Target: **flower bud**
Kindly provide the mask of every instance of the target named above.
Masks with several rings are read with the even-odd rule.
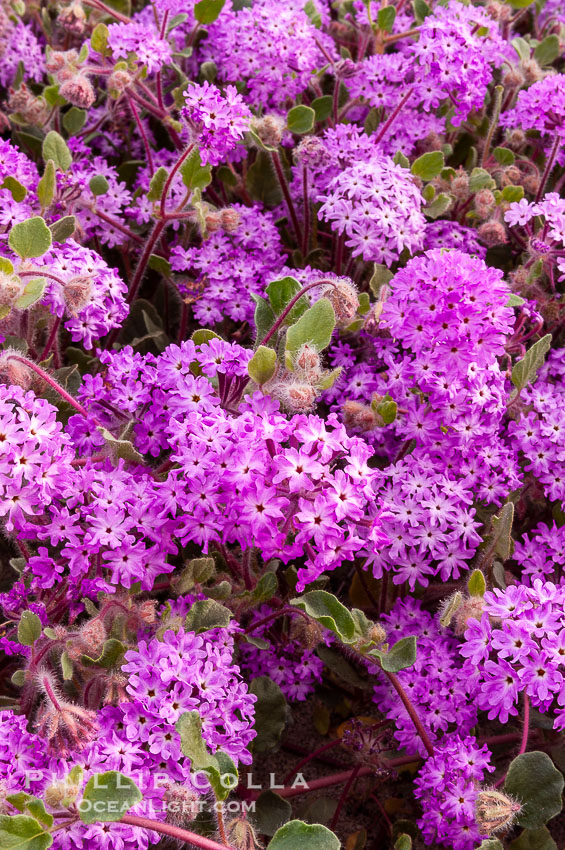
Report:
[[[84,34],[86,27],[86,17],[85,12],[80,2],[73,2],[69,7],[61,9],[58,13],[56,21],[58,26],[70,33],[74,35],[80,36]]]
[[[74,54],[74,59],[78,60],[78,54],[74,51],[49,51],[45,61],[45,66],[48,73],[55,75],[63,69],[69,60],[69,52]]]
[[[90,302],[92,291],[92,280],[89,276],[83,275],[79,275],[66,282],[63,288],[63,297],[68,310],[71,315],[75,316]]]
[[[375,411],[369,406],[352,400],[348,400],[342,405],[343,416],[346,427],[364,432],[372,430],[377,427],[377,421]]]
[[[225,208],[220,211],[221,217],[221,225],[224,231],[231,233],[236,231],[240,225],[241,216],[238,210],[231,208]]]
[[[453,625],[454,633],[458,636],[462,636],[467,628],[468,619],[475,619],[480,621],[482,617],[484,609],[484,598],[481,596],[463,596],[460,604],[457,608],[453,615]]]
[[[94,89],[89,79],[85,75],[78,74],[63,83],[60,88],[59,94],[76,107],[87,109],[93,104],[96,98]]]
[[[205,214],[204,219],[206,231],[209,233],[214,233],[218,231],[222,228],[222,222],[221,215],[219,211],[210,211]]]
[[[324,290],[324,297],[330,301],[334,310],[337,325],[344,327],[350,324],[357,312],[359,305],[359,301],[355,287],[352,281],[347,278],[338,278],[333,285],[327,286]]]
[[[280,145],[285,124],[284,118],[274,115],[268,115],[262,118],[256,119],[253,123],[253,129],[262,142],[267,146],[276,147]]]
[[[504,66],[501,77],[501,83],[506,87],[517,87],[522,85],[524,81],[524,75],[518,66]]]
[[[294,157],[297,163],[315,169],[321,169],[331,164],[332,158],[324,141],[315,136],[306,136],[298,145],[294,152]]]
[[[480,239],[488,246],[494,246],[500,244],[505,244],[508,240],[505,227],[501,222],[494,219],[485,222],[479,227],[477,232]]]
[[[317,351],[311,346],[307,344],[303,344],[298,351],[294,363],[295,367],[304,373],[304,375],[311,383],[319,379],[321,372],[321,359]]]
[[[493,193],[488,189],[483,189],[475,194],[474,203],[475,209],[480,218],[485,219],[490,215],[495,206],[495,199]]]
[[[522,807],[516,800],[493,788],[481,790],[477,797],[475,807],[475,818],[481,835],[490,835],[504,829],[508,829],[514,822]]]
[[[88,654],[93,653],[100,654],[106,637],[106,629],[103,623],[100,619],[95,619],[85,624],[79,632],[80,640]]]
[[[532,173],[525,176],[522,180],[522,184],[525,192],[535,195],[539,189],[540,181],[539,176],[534,173]]]
[[[16,275],[9,273],[0,271],[0,305],[5,306],[12,306],[17,298],[21,295],[25,287],[24,282]]]
[[[516,185],[521,181],[522,177],[521,171],[516,165],[511,165],[504,169],[501,175],[501,184],[503,187],[509,185]]]
[[[163,799],[167,811],[166,821],[180,827],[187,826],[196,818],[199,813],[199,797],[197,793],[190,788],[174,783],[172,783],[165,788]]]
[[[128,71],[121,69],[117,69],[108,77],[108,89],[114,97],[118,97],[132,82],[132,77]]]
[[[467,198],[469,191],[469,176],[461,168],[451,182],[451,191],[457,200],[464,200]]]
[[[522,60],[521,67],[523,71],[526,84],[530,84],[541,80],[544,74],[540,66],[534,58],[530,58],[523,61]]]
[[[152,624],[156,622],[156,608],[157,604],[156,600],[148,599],[141,602],[138,608],[139,616],[143,623]]]
[[[22,82],[17,90],[10,88],[9,92],[8,107],[11,112],[17,113],[23,117],[30,125],[43,125],[47,120],[50,113],[44,98],[35,96],[26,85]]]
[[[527,140],[524,131],[517,129],[513,129],[509,135],[508,140],[508,145],[513,149],[519,149],[525,144]]]
[[[387,635],[385,630],[383,626],[379,623],[373,623],[373,624],[368,634],[369,639],[374,643],[378,645],[383,643],[386,641]]]
[[[14,358],[14,355],[21,356],[19,351],[12,349],[7,349],[0,354],[0,376],[5,376],[7,379],[7,383],[21,387],[24,389],[29,389],[32,383],[34,375],[27,365]]]
[[[302,617],[295,617],[292,621],[290,629],[290,638],[297,641],[308,650],[314,650],[323,640],[323,628],[314,620],[307,620]]]
[[[272,394],[279,399],[288,410],[295,413],[303,413],[309,411],[313,407],[316,397],[316,391],[313,385],[304,381],[294,380],[271,385],[271,390]]]
[[[257,850],[261,846],[257,839],[255,832],[250,822],[245,816],[235,818],[227,824],[227,830],[229,835],[230,843],[237,850]]]

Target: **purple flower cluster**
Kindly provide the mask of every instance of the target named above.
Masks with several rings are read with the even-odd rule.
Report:
[[[463,673],[479,687],[477,699],[479,708],[488,712],[489,719],[498,718],[505,724],[510,716],[518,715],[518,696],[522,691],[541,712],[553,711],[556,717],[554,725],[557,729],[565,728],[565,625],[563,614],[565,599],[565,587],[539,578],[534,578],[531,585],[510,585],[503,591],[497,588],[485,594],[482,620],[469,620],[461,653],[466,659]]]
[[[479,746],[474,736],[449,735],[435,748],[434,755],[426,760],[415,781],[415,796],[419,799],[423,809],[423,817],[417,822],[427,844],[434,842],[455,850],[470,850],[477,846],[482,837],[475,821],[475,806],[480,783],[485,777],[485,773],[495,769],[490,763],[490,753],[486,745]]]
[[[201,85],[193,84],[184,93],[185,102],[181,112],[188,124],[194,141],[198,143],[202,164],[218,165],[243,137],[244,132],[249,129],[251,113],[234,86],[228,84],[223,92],[212,84],[205,82]]]
[[[375,155],[368,161],[349,166],[331,180],[325,194],[319,196],[323,202],[319,212],[319,217],[331,223],[331,228],[344,237],[345,245],[352,249],[352,256],[362,256],[364,260],[392,265],[405,248],[412,252],[421,247],[425,221],[421,211],[421,196],[408,171],[387,157]]]

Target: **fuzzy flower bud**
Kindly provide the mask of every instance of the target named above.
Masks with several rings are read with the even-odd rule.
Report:
[[[317,395],[315,387],[305,381],[295,380],[285,382],[281,382],[277,384],[273,384],[271,388],[271,393],[280,400],[287,409],[294,413],[304,413],[310,410],[313,406]]]
[[[498,831],[508,829],[514,822],[522,806],[515,800],[493,788],[480,791],[477,797],[475,807],[475,818],[481,834],[490,835]]]
[[[227,829],[231,843],[236,850],[257,850],[261,846],[258,840],[254,830],[251,824],[246,817],[242,816],[235,819],[227,824]]]
[[[204,219],[206,231],[209,233],[214,233],[218,231],[222,228],[222,221],[220,212],[214,210],[206,213]]]
[[[375,411],[369,406],[353,400],[347,400],[343,405],[342,409],[344,418],[344,423],[347,427],[364,432],[372,430],[377,427],[377,423]]]
[[[71,315],[76,315],[90,302],[92,293],[92,279],[84,275],[80,275],[72,278],[66,282],[63,288],[63,296],[68,310]]]
[[[281,141],[283,132],[285,126],[285,122],[280,116],[272,115],[268,115],[254,121],[252,127],[255,132],[263,144],[273,147],[278,147]]]
[[[310,382],[314,382],[319,379],[321,372],[321,358],[317,351],[310,345],[304,344],[299,349],[294,362],[295,367],[304,373],[304,377]]]
[[[94,89],[89,79],[85,75],[78,74],[62,84],[59,91],[60,95],[75,106],[84,109],[88,109],[94,102],[96,98]]]
[[[540,183],[540,179],[536,174],[532,173],[527,175],[523,178],[522,183],[525,191],[532,194],[536,194],[539,188]]]
[[[500,244],[505,244],[508,240],[505,227],[502,223],[494,219],[484,222],[478,229],[478,237],[488,246],[494,246]]]
[[[347,278],[338,278],[333,285],[327,286],[324,291],[324,297],[330,301],[334,310],[337,325],[344,327],[350,324],[356,313],[359,306],[359,301],[356,289],[352,281]]]
[[[298,642],[308,650],[313,650],[323,641],[323,629],[315,620],[307,620],[302,617],[297,617],[292,620],[290,631],[290,637]]]
[[[241,219],[241,215],[238,210],[231,208],[225,208],[220,210],[221,220],[221,225],[224,231],[228,233],[234,232],[238,229]]]
[[[175,783],[171,783],[170,785],[166,786],[163,799],[165,804],[167,814],[166,821],[180,827],[186,827],[196,818],[199,813],[199,796],[191,789]]]
[[[17,298],[21,295],[25,287],[25,285],[21,279],[15,275],[7,272],[0,271],[0,306],[12,306]]]
[[[462,170],[460,170],[453,179],[451,183],[451,190],[457,200],[464,200],[467,198],[469,190],[469,178],[467,173]]]
[[[132,76],[127,70],[121,69],[117,69],[108,77],[108,89],[112,96],[117,97],[132,83]]]
[[[488,189],[483,189],[475,194],[474,202],[475,210],[481,219],[487,219],[495,206],[495,199],[493,193]]]
[[[28,390],[31,385],[34,377],[32,372],[27,365],[15,359],[13,355],[20,356],[20,352],[14,349],[5,349],[0,355],[0,376],[7,378],[6,383],[12,384]]]

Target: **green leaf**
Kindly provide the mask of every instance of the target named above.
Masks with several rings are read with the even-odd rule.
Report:
[[[506,0],[510,6],[516,9],[520,9],[525,8],[531,5],[536,0]]]
[[[539,65],[543,67],[544,66],[551,65],[560,55],[560,44],[558,36],[555,34],[551,34],[546,37],[536,47],[534,51],[534,56]]]
[[[214,756],[210,754],[202,737],[202,722],[198,711],[184,712],[179,718],[175,727],[181,738],[181,747],[183,754],[191,760],[191,771],[205,772],[218,800],[224,800],[228,795],[231,789],[237,785],[237,770],[232,760],[223,751],[218,750]]]
[[[524,190],[523,186],[519,185],[507,185],[502,191],[502,199],[505,201],[510,203],[520,201],[524,196]]]
[[[63,675],[63,679],[66,681],[72,679],[73,675],[73,663],[67,651],[64,651],[61,656],[61,667]]]
[[[43,90],[42,95],[48,105],[53,108],[63,106],[66,104],[65,98],[59,95],[59,84],[54,84],[45,87]]]
[[[417,23],[420,24],[432,13],[430,6],[423,0],[414,0],[413,4],[414,14]]]
[[[259,580],[252,592],[253,599],[259,603],[266,602],[270,600],[276,593],[278,589],[278,584],[277,579],[274,573],[265,573]]]
[[[538,371],[543,364],[546,356],[550,349],[552,338],[552,334],[547,334],[530,347],[523,359],[517,362],[513,368],[511,379],[518,392],[535,380]]]
[[[0,256],[0,272],[8,274],[14,274],[14,267],[12,263],[9,259]]]
[[[518,814],[517,823],[526,829],[537,829],[562,811],[563,803],[562,796],[565,783],[563,776],[546,753],[535,751],[519,755],[512,761],[508,770],[504,786],[505,792],[514,797],[523,805],[522,811]]]
[[[42,631],[41,621],[37,614],[29,610],[25,610],[22,614],[18,625],[17,634],[18,642],[23,645],[31,647],[40,636]]]
[[[92,193],[96,196],[103,195],[107,193],[109,189],[109,185],[108,181],[104,175],[100,174],[92,177],[89,182],[89,187]]]
[[[412,840],[411,836],[405,833],[401,833],[398,837],[395,842],[394,846],[394,850],[412,850]]]
[[[389,397],[386,397],[376,405],[376,411],[381,417],[385,426],[395,421],[397,414],[397,403]]]
[[[307,850],[340,850],[341,843],[334,833],[321,824],[308,824],[299,820],[293,820],[279,828],[268,845],[266,850]]]
[[[315,620],[338,636],[343,642],[348,643],[354,641],[355,631],[355,622],[349,610],[333,595],[323,590],[313,590],[291,600],[290,604],[302,610]]]
[[[469,189],[473,194],[483,189],[492,189],[496,187],[496,184],[489,172],[484,169],[476,166],[472,171],[469,180]]]
[[[47,252],[51,246],[52,242],[52,234],[41,216],[36,216],[15,224],[12,228],[9,235],[8,243],[11,249],[23,259],[36,258],[41,256]]]
[[[287,129],[294,134],[305,134],[312,131],[316,118],[315,109],[304,105],[299,105],[290,109],[287,115]]]
[[[65,141],[60,134],[55,131],[49,131],[43,142],[42,149],[43,158],[46,163],[51,158],[57,167],[66,172],[70,167],[72,163],[72,156],[68,147]]]
[[[414,176],[420,177],[423,181],[427,181],[431,180],[439,175],[444,166],[444,154],[440,151],[433,151],[424,154],[415,160],[411,167],[411,171]]]
[[[321,15],[316,6],[313,0],[307,0],[306,4],[304,5],[303,10],[310,20],[313,25],[318,29],[320,29],[322,25],[322,19]]]
[[[188,13],[179,13],[171,18],[167,26],[167,34],[177,27],[184,23],[188,18]]]
[[[47,282],[45,278],[33,278],[28,281],[21,296],[16,299],[14,305],[17,309],[26,310],[41,299],[44,293]]]
[[[104,642],[101,654],[96,658],[86,655],[81,655],[81,662],[86,666],[100,666],[107,669],[120,666],[120,660],[126,651],[126,646],[121,641],[114,638],[109,638]]]
[[[74,106],[72,106],[63,116],[62,122],[64,128],[69,135],[69,136],[73,136],[80,132],[86,123],[87,117],[87,111]]]
[[[225,4],[225,0],[201,0],[195,5],[194,9],[195,17],[197,21],[205,25],[214,22],[219,16]]]
[[[144,462],[143,456],[138,452],[129,440],[116,438],[105,428],[97,425],[97,429],[103,437],[106,443],[106,447],[110,449],[112,456],[116,461],[121,459],[133,462],[142,465]]]
[[[195,148],[179,168],[185,187],[191,191],[198,189],[205,189],[210,183],[212,178],[210,165],[203,166],[201,162],[201,158],[199,150]]]
[[[195,601],[185,618],[185,629],[197,633],[197,634],[215,628],[223,628],[228,626],[233,614],[226,607],[215,601],[210,599]]]
[[[452,196],[446,193],[440,193],[432,202],[423,208],[424,215],[430,218],[435,219],[444,214],[448,211],[452,204]]]
[[[204,557],[190,560],[185,567],[179,578],[175,580],[175,592],[180,595],[190,592],[196,584],[205,584],[215,573],[215,563],[213,558]]]
[[[168,176],[167,169],[161,165],[153,175],[151,179],[147,196],[148,200],[153,202],[160,200],[163,192],[164,186]]]
[[[68,215],[59,219],[50,225],[49,227],[54,241],[61,243],[65,241],[73,235],[76,229],[76,219],[74,215]]]
[[[378,297],[382,286],[388,284],[394,275],[385,265],[374,263],[373,266],[374,271],[369,283],[369,285],[374,295]]]
[[[486,541],[489,552],[495,557],[497,556],[503,562],[511,556],[514,548],[514,541],[511,534],[514,516],[514,503],[508,502],[502,508],[498,516],[494,515],[491,520],[491,531]]]
[[[410,167],[410,163],[408,159],[401,151],[397,151],[393,159],[394,163],[401,166],[401,167],[409,169]]]
[[[209,343],[213,339],[221,339],[214,331],[206,328],[200,328],[195,330],[191,336],[191,340],[193,341],[195,345],[203,345]]]
[[[23,813],[27,811],[37,820],[45,826],[51,827],[53,823],[53,816],[45,810],[44,801],[23,791],[13,794],[7,795],[6,800],[19,811]]]
[[[24,815],[9,816],[0,814],[0,847],[4,850],[46,850],[53,844],[53,838],[41,825],[35,818]]]
[[[511,293],[505,306],[508,307],[515,307],[520,306],[525,303],[525,299],[522,297],[514,293]]]
[[[475,568],[468,580],[467,587],[470,596],[479,597],[483,597],[486,591],[486,583],[485,578],[481,570]]]
[[[388,5],[380,9],[378,13],[377,20],[378,28],[387,32],[392,32],[392,31],[396,17],[396,7]]]
[[[170,262],[163,257],[155,254],[151,254],[148,263],[148,267],[158,272],[167,277],[171,275],[172,271]]]
[[[45,167],[44,172],[37,186],[37,191],[38,199],[42,208],[45,209],[50,206],[54,198],[56,183],[56,172],[53,160],[48,160]]]
[[[503,147],[496,147],[493,151],[493,155],[498,163],[505,166],[512,165],[515,161],[515,155],[510,149]]]
[[[301,346],[307,343],[311,345],[319,352],[329,345],[335,325],[335,316],[333,308],[328,299],[320,298],[288,330],[286,340],[286,350],[292,354],[296,353]]]
[[[116,771],[109,771],[104,773],[98,773],[91,776],[84,790],[82,799],[78,804],[79,817],[84,823],[89,824],[99,822],[117,822],[134,805],[142,800],[142,795],[136,784],[128,777]]]
[[[109,33],[108,27],[103,23],[99,23],[93,29],[91,37],[91,46],[94,51],[103,55],[106,51]]]
[[[19,203],[24,200],[27,195],[27,190],[17,179],[12,176],[8,176],[4,178],[0,188],[9,190],[14,201]]]
[[[477,850],[504,850],[502,843],[497,839],[485,839],[481,844]]]
[[[557,850],[557,846],[550,833],[547,827],[543,826],[537,829],[527,829],[522,832],[520,836],[511,842],[509,846],[509,850]]]
[[[273,281],[266,287],[266,292],[275,315],[280,315],[294,297],[302,288],[300,282],[291,276],[287,276]],[[309,302],[305,295],[298,300],[284,321],[290,325],[297,320],[309,307]]]
[[[262,385],[271,379],[275,373],[277,357],[275,350],[262,345],[260,345],[249,362],[247,369],[249,377],[257,384]]]
[[[279,686],[269,676],[261,676],[253,679],[250,684],[249,692],[258,697],[255,704],[254,727],[257,734],[250,745],[255,753],[270,751],[277,746],[286,723],[287,712],[286,705],[286,700]]]
[[[311,104],[312,109],[314,109],[316,122],[320,122],[328,119],[332,113],[333,99],[331,95],[324,95],[313,100]]]
[[[417,652],[417,641],[415,636],[408,636],[397,641],[392,647],[387,654],[381,655],[380,659],[383,670],[394,673],[410,667],[415,663]],[[373,650],[370,654],[377,651]]]
[[[199,71],[199,77],[204,80],[213,83],[217,76],[218,71],[216,63],[212,61],[206,61],[201,64]]]
[[[199,770],[208,766],[211,760],[211,755],[208,750],[202,736],[202,723],[200,715],[198,711],[183,712],[178,719],[175,727],[181,738],[181,744],[182,754],[191,759],[191,765],[192,769]]]
[[[270,837],[283,825],[288,822],[292,814],[292,806],[287,800],[281,797],[271,790],[267,790],[260,794],[256,802],[255,809],[252,815],[254,825],[259,833]]]
[[[510,43],[515,50],[518,56],[521,61],[526,61],[530,59],[531,51],[530,43],[521,37],[517,37],[512,39]]]

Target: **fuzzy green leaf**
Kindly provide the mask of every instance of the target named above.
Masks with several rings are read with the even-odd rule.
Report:
[[[343,642],[348,643],[354,639],[355,633],[355,622],[350,612],[334,595],[322,590],[313,590],[291,600],[290,604],[302,610],[315,620],[338,636]]]
[[[552,335],[547,334],[530,347],[523,359],[517,362],[513,368],[511,379],[518,392],[535,380],[539,368],[543,365],[545,358],[551,347]]]
[[[4,850],[47,850],[53,843],[52,837],[35,818],[24,815],[9,816],[0,814],[0,847]]]
[[[225,4],[225,0],[199,0],[201,1],[195,4],[194,11],[195,17],[198,22],[205,25],[214,22],[219,16]]]
[[[23,645],[31,647],[40,636],[42,631],[41,621],[37,614],[29,610],[23,611],[18,625],[17,634],[18,642]]]
[[[255,713],[254,727],[257,734],[251,745],[254,752],[265,752],[277,746],[286,722],[286,701],[279,686],[269,676],[261,676],[253,679],[250,684],[249,692],[258,697],[254,707]]]
[[[411,171],[414,176],[420,177],[423,181],[427,181],[431,180],[439,175],[444,166],[444,154],[440,151],[432,151],[424,154],[415,160],[411,167]]]
[[[72,163],[72,155],[65,141],[60,134],[55,131],[50,131],[46,136],[43,142],[42,148],[43,158],[46,163],[51,158],[57,167],[66,172],[70,167]]]
[[[563,776],[546,753],[534,751],[521,754],[512,761],[508,770],[504,786],[504,791],[519,801],[523,807],[517,818],[517,824],[528,829],[538,829],[561,812],[563,807],[562,795],[565,783]]]
[[[277,356],[274,350],[265,346],[260,345],[249,362],[247,368],[249,376],[255,383],[262,385],[271,379],[275,373]]]
[[[322,824],[308,824],[299,820],[293,820],[279,828],[268,845],[267,850],[315,850],[340,850],[341,844],[337,836]]]
[[[132,779],[116,771],[109,771],[104,773],[98,773],[91,776],[85,788],[82,799],[78,804],[79,817],[84,823],[89,824],[99,822],[118,822],[122,817],[132,806],[141,801],[142,795],[139,789]]]
[[[197,633],[197,634],[215,628],[224,628],[228,626],[233,614],[226,607],[215,601],[210,599],[195,601],[185,618],[185,629]]]
[[[12,228],[9,235],[8,243],[11,249],[23,259],[34,258],[40,257],[48,251],[52,243],[52,234],[41,216],[36,216],[15,224]]]
[[[325,298],[321,298],[311,306],[288,330],[286,340],[286,350],[292,354],[296,353],[303,344],[311,344],[317,351],[321,351],[329,345],[335,325],[335,316],[333,308],[329,300]]]
[[[290,109],[287,115],[287,128],[291,133],[302,135],[312,131],[316,118],[315,109],[304,105],[299,105]]]

